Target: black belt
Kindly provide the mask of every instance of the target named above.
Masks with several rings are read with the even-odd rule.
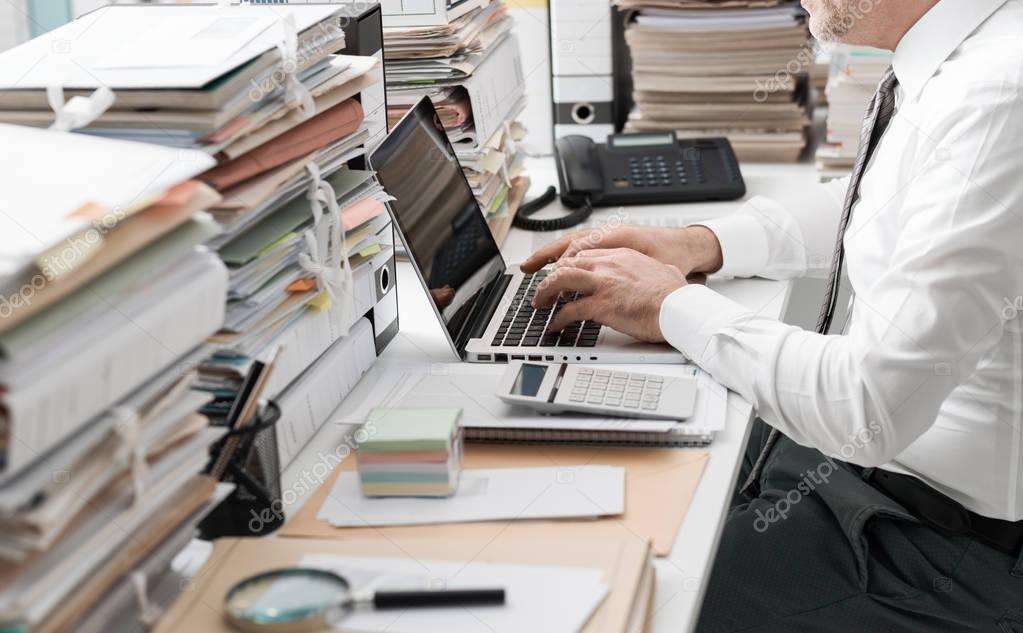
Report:
[[[874,468],[867,479],[873,486],[898,502],[925,525],[950,534],[970,535],[992,547],[1013,556],[1019,554],[1023,545],[1023,521],[1013,522],[985,517],[969,511],[959,503],[915,478]]]

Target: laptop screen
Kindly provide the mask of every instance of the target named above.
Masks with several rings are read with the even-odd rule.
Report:
[[[396,127],[372,154],[370,162],[385,190],[396,199],[390,204],[410,256],[414,260],[453,342],[460,348],[464,344],[469,318],[484,290],[506,271],[505,263],[433,106],[428,97],[424,97]]]

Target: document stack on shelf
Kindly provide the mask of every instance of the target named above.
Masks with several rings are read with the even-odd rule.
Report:
[[[208,461],[208,447],[223,435],[197,412],[210,398],[191,389],[199,347],[222,325],[228,277],[221,260],[201,245],[219,230],[204,208],[218,199],[215,192],[194,178],[214,162],[202,153],[75,134],[0,124],[0,171],[6,175],[0,194],[0,403],[0,629],[67,632],[90,614],[98,600],[140,566],[164,569],[194,535],[197,522],[227,491],[200,473]]]
[[[333,375],[339,367],[358,368],[350,378],[356,381],[398,328],[391,224],[383,204],[390,199],[363,163],[367,143],[385,133],[386,115],[380,54],[382,38],[381,12],[377,5],[332,4],[273,6],[195,5],[106,6],[0,57],[0,118],[74,129],[93,137],[126,138],[191,151],[205,159],[197,179],[219,197],[208,206],[221,231],[207,241],[230,270],[223,326],[206,347],[208,359],[200,364],[197,387],[215,397],[203,412],[223,423],[252,364],[279,349],[263,395],[280,399],[308,373],[302,392],[289,395],[279,424],[286,429],[301,415],[303,433],[287,435],[287,459],[325,420],[346,394],[341,388],[312,393],[320,375]],[[347,339],[362,319],[369,325],[358,328],[360,344]],[[74,42],[65,55],[52,54],[62,42]],[[372,354],[357,361],[354,356],[367,342]],[[46,88],[57,84],[71,100],[61,108],[60,91]],[[306,397],[319,399],[317,407],[307,406]]]
[[[443,25],[408,26],[414,15],[385,16],[384,28],[389,127],[393,126],[423,95],[429,95],[435,104],[475,195],[487,216],[493,220],[492,229],[507,231],[500,220],[514,213],[509,202],[516,180],[522,176],[524,155],[518,146],[526,131],[516,120],[525,107],[525,88],[518,41],[511,32],[513,21],[503,0],[499,0],[474,9]],[[388,26],[398,20],[403,26]]]
[[[807,76],[814,59],[805,14],[797,2],[774,0],[614,0],[622,10],[635,10],[625,32],[633,63],[634,109],[625,128],[630,131],[672,130],[685,137],[727,136],[741,161],[797,161],[807,145],[807,128],[809,124]]]
[[[881,79],[892,62],[892,53],[865,47],[838,46],[833,53],[826,93],[829,102],[826,139],[817,150],[816,163],[823,179],[841,178],[849,174],[854,166],[860,140],[863,117]]]
[[[255,6],[177,5],[120,5],[100,8],[58,29],[0,55],[0,121],[42,126],[57,125],[97,135],[201,150],[224,159],[234,159],[298,123],[326,112],[360,92],[358,81],[374,68],[337,53],[345,47],[349,8],[342,5]]]

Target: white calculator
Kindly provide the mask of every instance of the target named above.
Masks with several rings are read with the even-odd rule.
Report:
[[[695,375],[673,376],[631,372],[583,365],[512,361],[501,381],[497,395],[506,403],[527,406],[544,413],[578,412],[606,416],[677,420],[685,419],[693,415],[697,394],[697,379]]]

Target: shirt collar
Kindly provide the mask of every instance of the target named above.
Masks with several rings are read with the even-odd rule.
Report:
[[[897,46],[893,60],[894,69],[900,84],[910,99],[917,98],[927,83],[940,67],[960,46],[968,37],[1008,0],[940,0],[937,4],[908,31]]]

